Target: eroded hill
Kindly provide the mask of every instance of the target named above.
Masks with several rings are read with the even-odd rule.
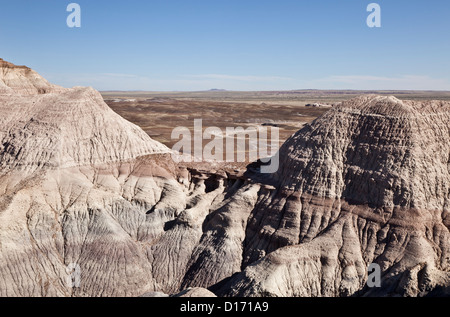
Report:
[[[446,102],[413,102],[372,95],[352,99],[334,107],[324,115],[293,135],[280,149],[280,167],[277,173],[264,175],[251,171],[234,174],[220,169],[188,168],[175,164],[167,147],[153,140],[139,128],[110,110],[96,90],[81,87],[69,89],[53,86],[33,71],[1,61],[0,70],[0,202],[0,296],[136,296],[155,293],[175,294],[192,287],[200,294],[209,293],[198,288],[207,288],[221,296],[276,296],[441,295],[447,292],[450,285],[449,251],[450,145],[449,138],[450,104]],[[382,269],[382,288],[366,288],[367,266],[376,262]],[[74,266],[80,271],[79,285],[68,283]]]

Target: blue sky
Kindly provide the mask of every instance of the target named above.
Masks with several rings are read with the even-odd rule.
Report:
[[[382,27],[370,29],[366,24],[366,6],[373,1],[357,0],[322,0],[318,1],[284,0],[273,1],[259,0],[132,0],[125,1],[83,0],[74,1],[54,0],[0,0],[0,57],[14,63],[31,67],[53,82],[68,87],[79,85],[90,86],[100,90],[205,90],[215,88],[234,90],[348,89],[419,89],[450,90],[450,0],[383,0],[375,1],[381,6]],[[68,28],[66,6],[72,2],[80,3],[82,25],[79,29]]]

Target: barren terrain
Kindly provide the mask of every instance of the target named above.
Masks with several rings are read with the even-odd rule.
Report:
[[[194,119],[203,119],[203,128],[214,126],[223,129],[227,127],[243,127],[269,125],[277,126],[280,130],[280,143],[282,143],[290,136],[301,128],[329,110],[329,107],[309,107],[305,105],[317,103],[324,105],[332,105],[365,94],[392,95],[398,98],[418,101],[427,100],[450,100],[450,92],[432,91],[358,91],[308,90],[286,91],[240,92],[232,91],[213,91],[193,92],[125,92],[114,91],[102,92],[105,101],[113,110],[126,119],[138,125],[154,139],[170,147],[178,141],[170,139],[173,128],[182,126],[191,129],[193,128]]]
[[[450,289],[450,102],[399,99],[393,96],[368,94],[323,107],[306,106],[302,103],[332,104],[340,99],[311,99],[301,101],[278,99],[253,101],[250,97],[261,93],[236,94],[239,101],[162,95],[144,96],[110,96],[108,102],[115,107],[115,112],[108,107],[100,93],[89,87],[64,88],[51,84],[29,68],[2,61],[0,65],[0,242],[0,296],[68,296],[76,297],[99,296],[275,296],[279,297],[324,296],[448,296]],[[188,166],[176,163],[169,148],[146,134],[164,137],[176,126],[187,126],[201,117],[205,126],[273,125],[282,127],[284,141],[276,157],[280,157],[278,170],[266,174],[254,164],[232,170],[205,162]],[[374,264],[380,268],[379,287],[368,286],[368,266]]]

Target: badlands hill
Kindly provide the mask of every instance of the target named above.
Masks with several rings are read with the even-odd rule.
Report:
[[[272,180],[275,190],[260,199],[249,220],[246,236],[253,237],[245,242],[244,271],[233,278],[223,293],[231,295],[315,296],[382,295],[406,295],[411,296],[448,293],[450,280],[450,129],[450,104],[438,101],[421,103],[401,100],[392,97],[365,96],[342,103],[291,137],[280,149],[281,167]],[[371,263],[379,264],[382,271],[382,288],[365,288],[367,267]]]
[[[51,84],[37,73],[31,69],[25,66],[17,66],[0,58],[0,94],[7,93],[18,93],[25,95],[45,94],[54,91],[61,91],[62,87]]]
[[[159,294],[195,295],[246,296],[302,296],[441,295],[449,293],[450,281],[449,209],[450,189],[450,157],[449,140],[450,104],[439,101],[420,103],[370,95],[350,100],[334,107],[324,115],[292,136],[280,149],[281,166],[276,174],[262,175],[249,171],[243,176],[234,176],[221,171],[180,167],[173,162],[168,148],[150,138],[139,128],[115,114],[92,88],[62,88],[50,84],[32,70],[0,61],[0,150],[0,296],[155,296]],[[382,270],[382,288],[365,287],[369,263],[378,263]],[[74,270],[80,273],[78,283],[70,282]]]
[[[112,111],[104,102],[100,94],[92,88],[81,88],[65,89],[48,83],[45,79],[25,66],[17,67],[0,59],[0,87],[6,87],[5,92],[0,95],[0,136],[2,147],[0,151],[0,166],[4,169],[19,169],[28,170],[40,167],[64,167],[121,161],[147,154],[168,152],[168,148],[159,143],[153,141],[138,127],[126,121]]]

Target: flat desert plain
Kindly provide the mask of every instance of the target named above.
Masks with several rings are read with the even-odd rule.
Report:
[[[138,125],[154,139],[172,148],[180,139],[171,139],[172,130],[177,127],[186,127],[193,131],[195,119],[202,119],[203,129],[210,127],[218,127],[224,131],[228,127],[234,128],[241,127],[245,129],[249,127],[279,127],[280,145],[291,135],[327,111],[332,105],[364,94],[393,95],[400,99],[421,100],[450,100],[450,92],[436,91],[363,91],[341,90],[311,90],[250,92],[228,91],[214,89],[209,91],[191,92],[148,92],[138,91],[134,92],[112,91],[102,92],[105,101],[113,110],[126,119]],[[308,105],[319,104],[318,108]]]

